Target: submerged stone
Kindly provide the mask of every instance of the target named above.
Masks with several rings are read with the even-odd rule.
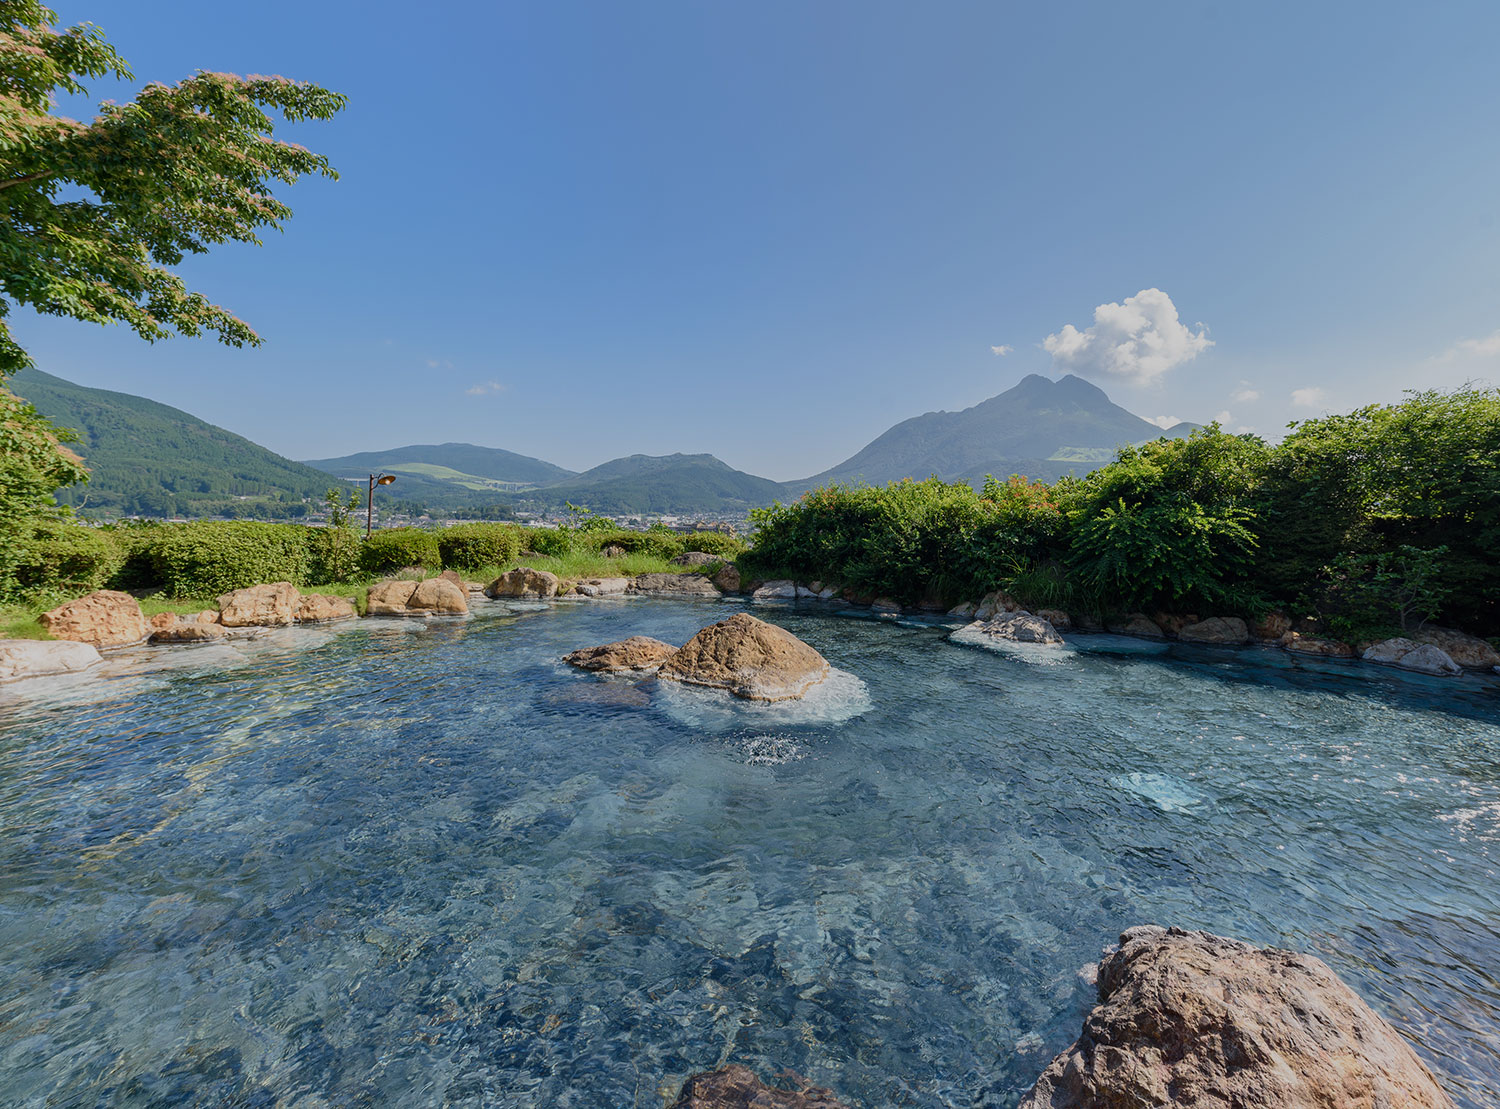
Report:
[[[724,621],[703,629],[662,664],[658,677],[688,684],[724,689],[737,696],[753,700],[776,701],[801,698],[810,688],[826,678],[831,668],[819,653],[786,630],[741,612]]]
[[[625,640],[578,650],[563,656],[563,662],[591,671],[607,672],[655,670],[668,658],[677,651],[676,647],[657,639],[644,636],[632,636]]]
[[[0,682],[82,671],[100,662],[102,657],[93,645],[75,641],[15,640],[0,640]]]
[[[674,1109],[849,1109],[827,1089],[815,1086],[799,1076],[785,1072],[783,1076],[796,1089],[777,1089],[762,1082],[747,1067],[731,1064],[710,1072],[698,1073],[686,1081]]]

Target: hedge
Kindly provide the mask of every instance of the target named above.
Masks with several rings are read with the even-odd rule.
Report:
[[[438,548],[443,566],[463,571],[473,571],[488,567],[502,567],[514,560],[519,553],[521,540],[517,529],[503,524],[473,523],[451,526],[437,533]]]
[[[440,570],[443,564],[437,538],[433,533],[414,528],[395,528],[376,531],[364,542],[360,555],[361,568],[370,574],[379,576],[393,573],[408,567],[418,567],[429,570]]]

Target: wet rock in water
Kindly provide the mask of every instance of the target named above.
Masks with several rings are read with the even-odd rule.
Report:
[[[1420,644],[1408,638],[1396,637],[1372,645],[1362,653],[1361,658],[1366,661],[1436,676],[1458,676],[1464,669],[1439,648],[1430,644]]]
[[[796,585],[796,598],[801,599],[823,601],[833,600],[837,597],[838,591],[834,586],[825,586],[821,581],[805,585]]]
[[[1061,609],[1037,609],[1034,615],[1046,621],[1059,631],[1071,630],[1073,623],[1070,615]]]
[[[156,613],[149,618],[148,624],[153,633],[174,626],[178,621],[178,615],[170,612]]]
[[[1251,624],[1250,630],[1256,639],[1265,640],[1278,640],[1292,628],[1292,621],[1284,612],[1274,611],[1265,615]]]
[[[888,597],[876,597],[870,604],[872,611],[878,614],[893,615],[898,615],[903,611],[901,605],[893,599]]]
[[[1169,637],[1177,637],[1184,627],[1198,623],[1200,618],[1195,614],[1174,614],[1163,612],[1156,612],[1149,617]]]
[[[723,558],[699,551],[688,551],[671,559],[671,564],[692,568],[697,568],[723,562]]]
[[[558,592],[559,578],[550,572],[524,567],[520,567],[499,576],[486,586],[484,593],[491,598],[544,599],[555,596]]]
[[[1133,613],[1106,622],[1106,628],[1111,634],[1158,639],[1165,638],[1162,628],[1143,613]]]
[[[0,639],[0,683],[26,678],[80,672],[100,662],[102,657],[92,644],[74,641],[16,640]]]
[[[368,592],[366,612],[368,616],[409,615],[408,602],[416,591],[418,583],[410,580],[391,580],[375,583]]]
[[[138,601],[128,593],[110,590],[99,590],[64,604],[41,615],[37,620],[56,639],[88,644],[96,648],[127,646],[143,642],[150,631],[150,625],[141,611]]]
[[[1064,641],[1050,622],[1023,610],[1001,614],[988,621],[975,621],[967,630],[978,632],[994,638],[1047,645],[1061,645]]]
[[[1454,629],[1438,627],[1426,627],[1410,635],[1417,643],[1430,645],[1439,648],[1461,667],[1468,669],[1485,670],[1500,665],[1500,651],[1486,641]]]
[[[1294,631],[1288,631],[1276,642],[1290,652],[1322,657],[1351,658],[1355,656],[1354,648],[1347,643],[1311,635],[1307,635]]]
[[[751,596],[752,601],[781,600],[791,600],[797,597],[797,587],[794,581],[782,579],[766,582],[754,590]]]
[[[182,644],[200,643],[220,640],[230,636],[230,631],[221,625],[179,621],[169,626],[161,628],[153,632],[149,641],[155,645]]]
[[[947,615],[957,618],[969,618],[973,617],[978,608],[977,602],[963,602],[948,610]]]
[[[786,1071],[781,1077],[792,1089],[778,1089],[761,1082],[752,1071],[742,1065],[732,1064],[710,1072],[698,1073],[686,1081],[674,1109],[850,1109],[829,1090],[811,1085],[808,1081]]]
[[[562,661],[586,670],[606,672],[654,670],[677,651],[676,647],[657,639],[644,636],[633,636],[622,641],[578,650],[564,656]]]
[[[741,698],[769,701],[796,699],[827,677],[830,667],[818,652],[787,631],[744,613],[738,613],[726,620],[703,629],[663,663],[658,677],[683,683],[724,689]]]
[[[1317,958],[1272,948],[1263,949],[1212,934],[1146,926],[1124,932],[1119,949],[1100,962],[1097,1001],[1075,1043],[1051,1062],[1019,1109],[1133,1109],[1169,1105],[1183,1109],[1392,1109],[1452,1109],[1452,1102],[1406,1042]]]
[[[623,595],[628,592],[632,579],[625,577],[600,578],[586,579],[574,583],[576,592],[581,595],[590,597]]]
[[[358,614],[354,604],[346,598],[320,594],[304,594],[300,599],[296,618],[299,623],[322,623],[355,618]]]
[[[726,563],[712,578],[713,584],[723,593],[737,593],[741,591],[742,581],[740,571],[732,564]]]
[[[1178,636],[1182,641],[1212,644],[1228,644],[1235,645],[1247,643],[1251,639],[1248,627],[1243,620],[1237,617],[1211,617],[1202,621],[1185,625],[1178,630]]]
[[[286,626],[295,621],[300,602],[300,591],[288,581],[258,585],[229,592],[219,597],[220,623],[227,627],[260,626]]]
[[[460,585],[441,577],[427,579],[419,583],[407,603],[408,610],[443,615],[459,615],[469,612],[466,592]]]
[[[718,598],[721,594],[706,575],[698,574],[647,573],[635,578],[629,592],[644,595],[688,597],[707,597]]]

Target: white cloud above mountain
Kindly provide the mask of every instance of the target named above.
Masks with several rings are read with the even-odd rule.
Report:
[[[1318,408],[1323,406],[1327,399],[1327,391],[1320,387],[1307,387],[1295,390],[1291,394],[1291,400],[1293,405],[1300,408]]]
[[[1000,357],[1003,357],[1013,352],[1014,349],[1011,345],[995,345],[990,347],[993,354]]]
[[[1091,377],[1120,380],[1139,385],[1154,383],[1169,371],[1193,359],[1214,344],[1200,323],[1196,332],[1182,323],[1171,297],[1160,289],[1147,288],[1119,303],[1100,304],[1095,310],[1092,325],[1081,330],[1070,324],[1047,336],[1041,346],[1051,355],[1055,370]]]

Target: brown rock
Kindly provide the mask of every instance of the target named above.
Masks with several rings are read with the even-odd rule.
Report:
[[[460,574],[456,571],[450,569],[442,572],[439,576],[443,579],[451,582],[461,589],[466,589],[466,585]]]
[[[1059,632],[1072,629],[1073,624],[1071,618],[1066,612],[1056,609],[1038,609],[1034,615],[1049,623]]]
[[[564,662],[587,670],[608,672],[654,670],[677,651],[676,647],[654,638],[642,636],[633,636],[625,640],[575,651],[563,657]]]
[[[591,597],[624,595],[629,589],[633,579],[626,577],[584,579],[575,583],[575,590],[580,594]]]
[[[714,1071],[697,1074],[686,1081],[674,1109],[850,1109],[826,1089],[814,1086],[798,1076],[785,1071],[782,1077],[797,1088],[789,1090],[773,1088],[762,1083],[747,1067],[731,1064]]]
[[[687,574],[647,573],[635,578],[630,591],[636,594],[666,596],[693,596],[719,598],[720,592],[705,575],[696,573]]]
[[[227,627],[256,626],[282,626],[294,623],[300,600],[300,591],[289,582],[277,582],[233,591],[219,597],[220,623]]]
[[[161,612],[150,617],[148,623],[153,632],[169,628],[178,622],[177,614],[169,612]]]
[[[1439,648],[1460,666],[1466,669],[1488,670],[1500,664],[1500,651],[1486,641],[1454,629],[1438,627],[1426,627],[1414,633],[1410,637],[1420,644],[1428,644]]]
[[[1003,613],[987,621],[975,621],[968,628],[994,638],[1059,647],[1064,641],[1049,621],[1023,610],[1011,613]]]
[[[1141,1109],[1166,1105],[1186,1109],[1452,1109],[1452,1103],[1409,1046],[1318,958],[1276,949],[1262,949],[1204,932],[1142,927],[1122,934],[1119,950],[1100,962],[1097,1005],[1086,1018],[1078,1040],[1050,1064],[1019,1109]]]
[[[719,590],[725,593],[737,593],[741,591],[742,581],[739,570],[732,564],[726,563],[713,577],[712,582]]]
[[[192,618],[195,622],[202,623],[219,623],[220,615],[217,610],[202,610]]]
[[[469,611],[466,591],[458,584],[449,579],[439,577],[426,580],[418,584],[407,603],[408,610],[447,615],[465,614]]]
[[[1075,613],[1070,616],[1074,630],[1093,633],[1105,631],[1104,623],[1093,613]]]
[[[787,631],[744,613],[737,613],[726,620],[703,629],[661,665],[659,678],[722,689],[746,699],[776,701],[799,698],[828,675],[829,665],[818,652]]]
[[[703,552],[689,551],[670,559],[672,564],[690,568],[698,568],[723,562],[722,558]]]
[[[1148,617],[1141,613],[1134,613],[1106,622],[1106,629],[1113,634],[1160,639],[1165,637],[1162,629]]]
[[[557,576],[547,571],[536,570],[528,567],[520,567],[499,576],[485,588],[485,594],[492,598],[543,599],[557,595],[559,580]]]
[[[979,606],[974,615],[976,619],[987,620],[1001,613],[1016,611],[1021,607],[1014,597],[1003,591],[994,591],[981,598]]]
[[[299,623],[320,623],[355,618],[358,614],[354,604],[346,598],[320,594],[306,594],[301,597],[296,618]]]
[[[1197,614],[1173,614],[1162,612],[1157,612],[1151,616],[1152,621],[1160,627],[1166,636],[1174,638],[1178,636],[1182,628],[1199,622]]]
[[[368,592],[366,613],[370,616],[391,615],[408,615],[408,603],[418,587],[418,582],[406,580],[390,580],[377,583]]]
[[[41,615],[38,619],[54,638],[89,644],[97,648],[133,645],[145,640],[150,631],[150,626],[141,611],[138,601],[130,594],[118,591],[100,590],[64,604]]]
[[[1356,653],[1351,645],[1334,640],[1308,635],[1304,635],[1296,631],[1287,631],[1277,642],[1285,649],[1291,652],[1324,657],[1353,658]]]
[[[231,633],[220,624],[200,624],[196,622],[178,622],[172,625],[154,631],[150,638],[150,643],[159,645],[199,643],[226,638]]]
[[[1284,612],[1272,611],[1252,623],[1250,629],[1255,638],[1263,640],[1278,640],[1292,628],[1292,621]]]
[[[877,613],[894,615],[902,613],[902,606],[892,598],[886,597],[876,597],[870,603],[871,610]]]
[[[1249,642],[1250,634],[1245,622],[1237,617],[1211,617],[1203,621],[1184,625],[1178,631],[1178,636],[1182,641],[1215,644],[1243,644]]]
[[[0,639],[0,682],[81,671],[101,661],[98,650],[90,644],[74,641],[20,640]]]

